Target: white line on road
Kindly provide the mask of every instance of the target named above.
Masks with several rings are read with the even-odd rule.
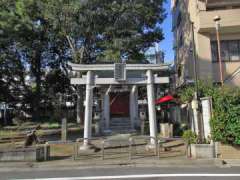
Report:
[[[98,180],[105,179],[103,180],[112,179],[129,179],[144,178],[148,178],[169,177],[240,177],[240,174],[147,174],[141,175],[137,174],[139,175],[128,175],[110,176],[99,176],[81,177],[70,177],[52,178],[44,178],[34,179],[37,180]],[[31,179],[20,179],[23,180],[33,180]]]

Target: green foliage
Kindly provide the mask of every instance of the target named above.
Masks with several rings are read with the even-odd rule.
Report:
[[[174,123],[173,125],[174,133],[173,131],[173,136],[174,136],[178,137],[183,135],[184,131],[186,131],[188,128],[186,124]]]
[[[105,26],[102,29],[101,35],[102,39],[96,44],[103,50],[100,57],[102,56],[105,59],[110,57],[114,60],[124,59],[133,60],[142,60],[143,54],[147,48],[151,46],[155,41],[160,42],[163,38],[161,29],[156,26],[157,22],[161,24],[165,17],[165,12],[163,8],[163,0],[154,0],[150,2],[147,0],[141,0],[143,1],[136,0],[108,1],[96,0],[94,1],[90,1],[85,5],[90,7],[94,4],[101,4],[98,13],[102,14],[102,19],[104,19]]]
[[[197,136],[194,132],[190,130],[186,130],[185,132],[184,130],[183,136],[182,136],[186,143],[191,144],[196,144],[197,142]]]
[[[218,89],[217,87],[212,85],[212,83],[208,82],[198,81],[198,94],[200,97],[213,96],[211,95],[215,94],[216,89]],[[185,103],[189,102],[193,99],[195,91],[195,86],[193,85],[189,85],[180,89],[178,93],[180,97],[181,102]]]
[[[212,140],[219,141],[223,143],[236,144],[240,144],[240,89],[226,86],[222,87],[214,86],[208,83],[199,82],[199,87],[200,97],[212,97],[213,117],[210,122],[211,124]],[[188,86],[181,90],[179,94],[182,102],[190,102],[193,96],[195,90],[193,86]]]
[[[42,127],[40,128],[47,129],[56,129],[61,128],[61,125],[58,123],[54,123],[48,122],[50,123],[44,123],[40,125]]]
[[[59,93],[70,92],[68,76],[68,72],[67,61],[74,61],[77,63],[95,63],[101,61],[105,61],[114,62],[124,60],[128,60],[132,62],[138,62],[143,59],[144,52],[154,43],[163,40],[163,35],[160,26],[166,16],[163,6],[164,0],[104,0],[56,0],[52,1],[46,0],[0,0],[0,7],[0,100],[14,105],[21,104],[26,107],[31,107],[33,118],[38,119],[39,113],[42,103],[49,102],[50,96]]]
[[[214,94],[214,99],[213,103],[214,111],[213,117],[211,121],[212,133],[213,139],[216,141],[221,141],[222,143],[235,144],[240,144],[240,93],[240,89],[229,88],[225,88],[218,92],[218,93]]]

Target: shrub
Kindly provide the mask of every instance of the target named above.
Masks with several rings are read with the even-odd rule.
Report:
[[[199,85],[199,93],[200,97],[206,97],[208,96],[212,97],[213,113],[213,117],[210,122],[211,126],[212,139],[215,141],[219,141],[223,143],[233,144],[240,145],[240,88],[222,87],[215,86],[206,83],[200,82]],[[194,86],[189,86],[180,90],[179,94],[182,102],[190,102],[194,94]]]
[[[174,136],[182,136],[184,131],[186,131],[188,128],[186,124],[184,124],[176,122],[176,123],[173,124],[173,130],[174,128],[173,135]]]
[[[190,130],[186,130],[185,132],[184,130],[183,136],[182,136],[186,143],[189,144],[196,144],[197,142],[197,136],[195,132],[194,134],[194,132]]]
[[[235,89],[225,88],[220,92],[219,92],[218,96],[215,95],[213,106],[214,108],[214,112],[213,117],[210,123],[211,123],[212,133],[212,137],[215,141],[219,141],[223,143],[233,144],[238,145],[240,144],[240,89]]]

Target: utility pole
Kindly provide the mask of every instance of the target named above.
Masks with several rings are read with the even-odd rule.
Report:
[[[221,55],[221,50],[220,35],[219,31],[220,27],[220,22],[221,18],[220,16],[216,16],[215,18],[214,16],[214,20],[216,27],[215,25],[216,31],[217,42],[218,50],[218,55],[219,67],[220,79],[222,87],[224,85],[223,76],[222,60]]]
[[[191,27],[192,31],[192,50],[194,62],[194,72],[195,88],[195,97],[197,100],[198,96],[198,82],[197,67],[197,61],[196,50],[195,39],[194,26],[194,22],[191,22],[192,28]]]
[[[193,112],[193,123],[195,132],[199,137],[201,142],[203,138],[202,134],[202,129],[203,125],[201,124],[203,124],[200,118],[199,117],[199,100],[198,102],[199,95],[198,90],[199,92],[198,82],[197,65],[197,57],[196,52],[195,37],[194,26],[194,22],[191,22],[192,38],[192,48],[194,69],[194,73],[195,89],[194,97],[191,104]]]

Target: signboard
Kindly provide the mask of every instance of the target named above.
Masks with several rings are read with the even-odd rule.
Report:
[[[114,66],[114,79],[117,81],[126,81],[126,64],[124,63],[115,63]]]

